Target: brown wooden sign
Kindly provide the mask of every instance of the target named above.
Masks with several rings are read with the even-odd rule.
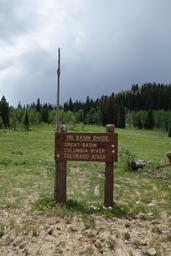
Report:
[[[66,161],[87,161],[110,162],[117,162],[117,147],[118,149],[117,140],[117,134],[111,133],[83,133],[79,132],[79,133],[70,132],[64,133],[66,132],[57,132],[55,138],[55,160]]]
[[[97,133],[67,132],[61,127],[60,131],[55,133],[55,161],[56,171],[55,176],[54,197],[57,202],[62,203],[66,202],[67,174],[67,161],[92,161],[105,162],[105,174],[104,197],[104,206],[109,207],[113,206],[113,176],[114,162],[117,162],[118,154],[118,137],[116,133],[114,133],[114,125],[110,124],[106,126],[106,133]]]

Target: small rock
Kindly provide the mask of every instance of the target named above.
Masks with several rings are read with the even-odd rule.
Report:
[[[29,249],[24,248],[23,253],[25,256],[30,255],[29,251],[27,250]]]
[[[60,246],[61,244],[61,240],[56,240],[55,242],[56,248]]]
[[[73,232],[74,232],[78,231],[77,227],[73,226],[69,226],[68,231]]]
[[[20,250],[21,249],[25,248],[26,244],[27,246],[27,241],[23,242],[19,245]]]
[[[96,248],[101,249],[102,247],[102,245],[100,241],[96,241],[95,244]]]
[[[13,245],[16,246],[17,246],[22,242],[23,238],[24,237],[18,237],[14,240]]]
[[[131,236],[129,232],[125,232],[124,235],[124,239],[126,240],[128,240],[132,237]]]
[[[152,208],[156,207],[156,203],[157,202],[153,201],[152,202],[148,204],[148,207]]]
[[[94,250],[93,246],[89,245],[89,247],[87,244],[87,246],[83,248],[79,251],[79,255],[84,255],[84,254],[88,256],[89,255],[94,255]]]
[[[128,228],[132,225],[128,222],[126,224],[125,222],[125,227]]]
[[[55,217],[52,217],[48,219],[47,220],[46,222],[50,225],[54,225],[58,223],[59,223],[60,219],[59,221],[59,218]]]
[[[159,220],[154,220],[150,222],[153,224],[160,224],[162,222]]]
[[[51,235],[52,235],[53,231],[51,228],[48,230],[48,234]]]
[[[126,250],[128,249],[123,247],[123,248],[118,247],[118,249],[117,247],[114,255],[121,256],[129,256],[130,255],[128,250]]]
[[[142,220],[146,220],[146,217],[144,213],[139,213],[137,216],[138,218]]]
[[[95,187],[94,192],[94,194],[97,198],[100,194],[99,189],[99,184]]]
[[[84,254],[88,251],[88,247],[83,247],[85,248],[81,248],[79,252],[79,255],[83,255]]]
[[[15,240],[15,236],[7,235],[5,238],[5,242],[6,244],[10,244]]]
[[[108,246],[111,250],[115,250],[114,249],[116,246],[116,241],[110,237],[111,238],[108,238],[107,244],[108,242]]]
[[[151,248],[147,250],[146,254],[150,256],[155,256],[157,253],[155,249],[156,248]]]
[[[90,207],[95,210],[99,209],[95,206],[93,205],[92,205]]]
[[[72,168],[71,171],[73,174],[79,174],[80,173],[80,169],[78,168]]]
[[[145,240],[140,239],[138,238],[134,238],[136,239],[132,239],[134,240],[132,241],[134,245],[138,246],[136,247],[142,246],[146,246],[147,245],[147,241]]]
[[[171,231],[170,229],[167,233],[167,238],[170,242],[171,240]]]
[[[96,236],[95,235],[92,231],[86,231],[81,234],[84,235],[88,237],[88,238],[92,238]]]
[[[45,238],[45,241],[51,242],[55,242],[56,241],[56,237],[55,237],[51,235],[47,235]]]

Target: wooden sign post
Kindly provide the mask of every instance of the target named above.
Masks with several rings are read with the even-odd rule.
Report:
[[[118,138],[116,133],[114,133],[114,125],[106,125],[106,133],[96,133],[70,132],[66,132],[63,128],[55,134],[55,151],[56,173],[55,182],[54,197],[57,202],[62,203],[66,202],[66,177],[67,161],[92,161],[105,162],[105,179],[104,202],[104,206],[109,207],[113,206],[113,174],[114,162],[117,162],[118,142]]]
[[[66,188],[67,168],[67,164],[66,160],[57,160],[56,157],[56,135],[55,138],[55,172],[55,179],[54,194],[54,198],[56,202],[63,203],[66,201]],[[60,129],[59,133],[55,133],[57,134],[61,134],[65,133],[65,128],[63,125]]]
[[[105,184],[104,189],[105,187],[104,196],[104,206],[107,207],[112,207],[113,205],[113,178],[114,162],[111,161],[111,162],[106,161],[105,164]],[[107,125],[106,128],[106,132],[114,134],[114,125]],[[116,160],[117,158],[117,146],[116,148],[117,143],[116,141],[116,144],[114,148],[112,148],[112,150],[114,149],[116,156]]]

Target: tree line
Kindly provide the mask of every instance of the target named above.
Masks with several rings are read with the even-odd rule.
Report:
[[[133,126],[140,129],[151,129],[155,127],[169,131],[171,116],[171,85],[166,85],[153,83],[147,83],[141,86],[137,84],[132,86],[130,90],[124,91],[117,93],[113,93],[109,96],[104,95],[97,99],[93,99],[88,96],[85,101],[72,101],[71,98],[60,107],[60,112],[61,122],[68,123],[73,123],[80,122],[86,124],[92,124],[105,125],[108,123],[114,123],[116,127],[125,128],[126,125]],[[36,102],[22,107],[20,102],[16,108],[9,106],[4,95],[0,101],[0,128],[4,127],[6,128],[10,127],[16,129],[16,127],[24,126],[27,130],[31,126],[37,125],[41,123],[55,123],[56,113],[56,107],[51,104],[41,104],[39,97]]]
[[[4,95],[0,101],[0,129],[3,128],[11,128],[15,130],[18,128],[20,129],[24,128],[24,129],[28,130],[32,127],[34,127],[43,123],[51,124],[55,124],[56,120],[56,108],[54,105],[46,103],[45,104],[41,104],[40,99],[38,98],[36,103],[28,104],[23,106],[19,103],[17,107],[9,106],[9,104],[6,99]],[[61,106],[60,111],[61,122],[68,123],[76,123],[76,118],[74,113],[70,111],[64,112],[64,111]]]
[[[66,102],[64,104],[64,110],[67,111],[69,110],[74,112],[76,114],[78,121],[89,124],[100,124],[104,125],[108,123],[114,123],[116,127],[125,128],[126,124],[140,129],[144,128],[145,129],[161,128],[167,131],[170,129],[171,115],[171,85],[158,84],[154,83],[147,83],[139,87],[138,83],[132,86],[130,90],[120,92],[115,94],[113,93],[109,96],[104,95],[94,100],[88,96],[84,102],[76,100],[74,103],[71,98]]]

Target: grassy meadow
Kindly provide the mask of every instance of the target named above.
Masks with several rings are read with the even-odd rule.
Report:
[[[24,131],[0,130],[0,208],[7,209],[22,209],[27,206],[29,211],[39,210],[43,210],[47,211],[51,208],[50,214],[58,215],[63,215],[77,211],[84,214],[94,212],[105,214],[120,216],[127,215],[133,216],[143,213],[146,218],[154,218],[164,213],[171,215],[171,167],[166,168],[156,175],[149,175],[144,171],[132,172],[127,170],[127,162],[134,153],[136,159],[144,159],[152,161],[147,168],[152,169],[156,166],[166,162],[165,153],[171,150],[171,139],[167,137],[166,133],[159,131],[149,131],[130,129],[115,129],[119,136],[119,163],[115,164],[114,173],[115,177],[114,190],[114,197],[115,205],[111,211],[104,211],[102,207],[103,203],[104,167],[104,163],[84,162],[68,162],[67,187],[67,205],[63,208],[55,206],[53,199],[54,173],[54,127],[46,125],[33,129],[28,132]],[[73,130],[105,132],[105,127],[85,125],[76,125]]]

